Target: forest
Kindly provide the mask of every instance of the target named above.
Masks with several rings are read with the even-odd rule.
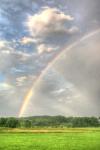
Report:
[[[51,127],[55,128],[60,127],[60,128],[69,127],[73,128],[78,127],[100,127],[100,117],[73,117],[57,116],[35,116],[31,117],[24,117],[20,118],[10,117],[6,117],[0,118],[0,127],[15,128],[32,128],[39,127],[43,128],[44,127],[48,128]]]

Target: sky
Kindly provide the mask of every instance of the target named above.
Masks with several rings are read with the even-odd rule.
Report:
[[[99,32],[100,24],[100,0],[31,0],[0,0],[0,116],[18,116],[23,106],[27,96],[32,88],[32,94],[27,103],[21,115],[24,116],[47,115],[81,116],[100,116],[100,108],[99,110],[100,102],[99,98],[100,96],[100,84],[99,80],[100,74],[100,47],[99,43],[100,39],[100,30]],[[69,46],[72,46],[69,51],[68,48]]]

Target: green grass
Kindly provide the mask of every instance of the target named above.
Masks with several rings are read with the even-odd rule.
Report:
[[[58,129],[52,129],[44,130],[46,129],[35,130],[30,130],[12,129],[14,130],[6,129],[5,132],[3,128],[3,130],[0,134],[0,150],[100,150],[100,129],[93,129],[88,128],[84,129],[62,129],[64,130]]]

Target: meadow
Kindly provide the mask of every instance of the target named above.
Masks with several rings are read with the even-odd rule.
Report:
[[[100,150],[100,128],[75,128],[55,129],[32,129],[9,129],[1,128],[0,131],[0,150]]]

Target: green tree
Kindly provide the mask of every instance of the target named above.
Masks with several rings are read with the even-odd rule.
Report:
[[[31,120],[25,120],[24,123],[24,127],[29,128],[33,127],[32,126],[32,124]]]
[[[6,122],[6,127],[13,128],[15,128],[19,126],[19,120],[15,118],[8,118]]]
[[[6,126],[7,118],[0,118],[0,127],[5,127]]]

